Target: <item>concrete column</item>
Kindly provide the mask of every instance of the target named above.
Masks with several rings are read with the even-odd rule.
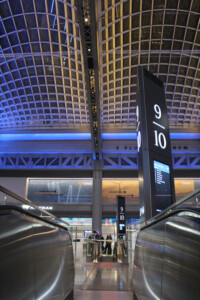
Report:
[[[94,161],[93,178],[93,194],[92,213],[92,229],[94,232],[94,230],[100,233],[102,230],[102,166],[101,161]]]
[[[198,179],[194,179],[194,189],[199,189],[200,187],[200,180]]]

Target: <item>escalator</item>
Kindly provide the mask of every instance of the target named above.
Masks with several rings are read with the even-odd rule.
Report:
[[[0,300],[27,300],[36,299],[41,300],[46,299],[64,300],[62,299],[73,300],[74,276],[74,264],[72,244],[71,238],[67,228],[67,224],[48,212],[39,208],[35,205],[10,191],[0,186],[0,285]]]
[[[174,204],[154,218],[149,221],[148,225],[144,226],[138,233],[136,242],[133,271],[133,279],[134,299],[145,300],[149,299],[184,300],[200,300],[200,285],[199,281],[200,275],[200,189],[195,191]]]

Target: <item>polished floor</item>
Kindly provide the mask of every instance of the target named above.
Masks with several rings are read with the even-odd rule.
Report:
[[[132,272],[131,263],[122,263],[106,262],[90,263],[86,262],[85,257],[85,252],[80,250],[76,254],[76,268],[74,296],[74,300],[123,300],[133,300],[132,279]]]
[[[132,292],[122,291],[102,291],[80,290],[75,290],[74,295],[74,300],[133,300],[133,294]]]

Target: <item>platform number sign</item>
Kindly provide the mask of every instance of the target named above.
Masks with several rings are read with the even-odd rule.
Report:
[[[165,91],[163,82],[157,77],[139,65],[138,70],[137,101],[136,114],[138,161],[139,190],[140,194],[140,218],[142,221],[146,221],[156,214],[158,210],[168,206],[174,201],[174,195],[173,178],[172,165],[171,150],[169,130],[167,106],[165,98]],[[167,194],[164,196],[165,189],[162,190],[162,195],[158,193],[158,185],[160,186],[163,180],[161,180],[157,184],[157,176],[155,179],[155,173],[167,177],[167,182],[170,186],[166,184],[167,188]],[[168,168],[168,172],[162,172],[155,167],[155,161],[157,166],[165,166]]]
[[[154,104],[153,107],[153,118],[152,125],[154,126],[155,130],[153,130],[154,136],[154,146],[155,146],[161,149],[165,149],[167,146],[167,141],[165,132],[163,134],[163,132],[166,128],[166,127],[162,125],[162,113],[161,108],[158,104]],[[140,123],[139,106],[136,106],[136,115],[137,127],[136,132],[137,130],[137,144],[138,152],[139,152],[141,145],[141,138]]]
[[[136,132],[137,130],[137,146],[138,152],[139,152],[141,145],[141,138],[140,123],[139,108],[138,104],[136,107],[136,115],[137,127]]]
[[[161,130],[159,129],[165,130],[165,127],[158,122],[162,119],[162,114],[160,106],[157,104],[155,104],[154,107],[154,113],[155,111],[154,117],[159,121],[153,121],[153,123],[157,128],[158,129],[154,130],[154,145],[157,147],[161,147],[159,148],[165,149],[167,145],[166,137],[164,133],[159,131]]]
[[[137,134],[138,152],[142,146],[144,150],[145,149],[149,149],[149,151],[153,151],[162,154],[160,155],[170,156],[171,150],[170,143],[168,119],[167,107],[166,105],[164,88],[163,84],[159,79],[154,76],[152,76],[150,72],[144,70],[143,74],[144,74],[143,80],[144,84],[144,89],[141,101],[138,104],[136,108]]]
[[[125,197],[119,196],[117,196],[117,230],[118,234],[125,234],[126,232],[126,225],[125,208]]]

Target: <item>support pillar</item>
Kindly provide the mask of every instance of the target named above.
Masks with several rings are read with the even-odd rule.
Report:
[[[102,230],[102,166],[101,161],[97,160],[98,161],[94,161],[93,178],[93,194],[92,213],[92,230],[100,233]]]

